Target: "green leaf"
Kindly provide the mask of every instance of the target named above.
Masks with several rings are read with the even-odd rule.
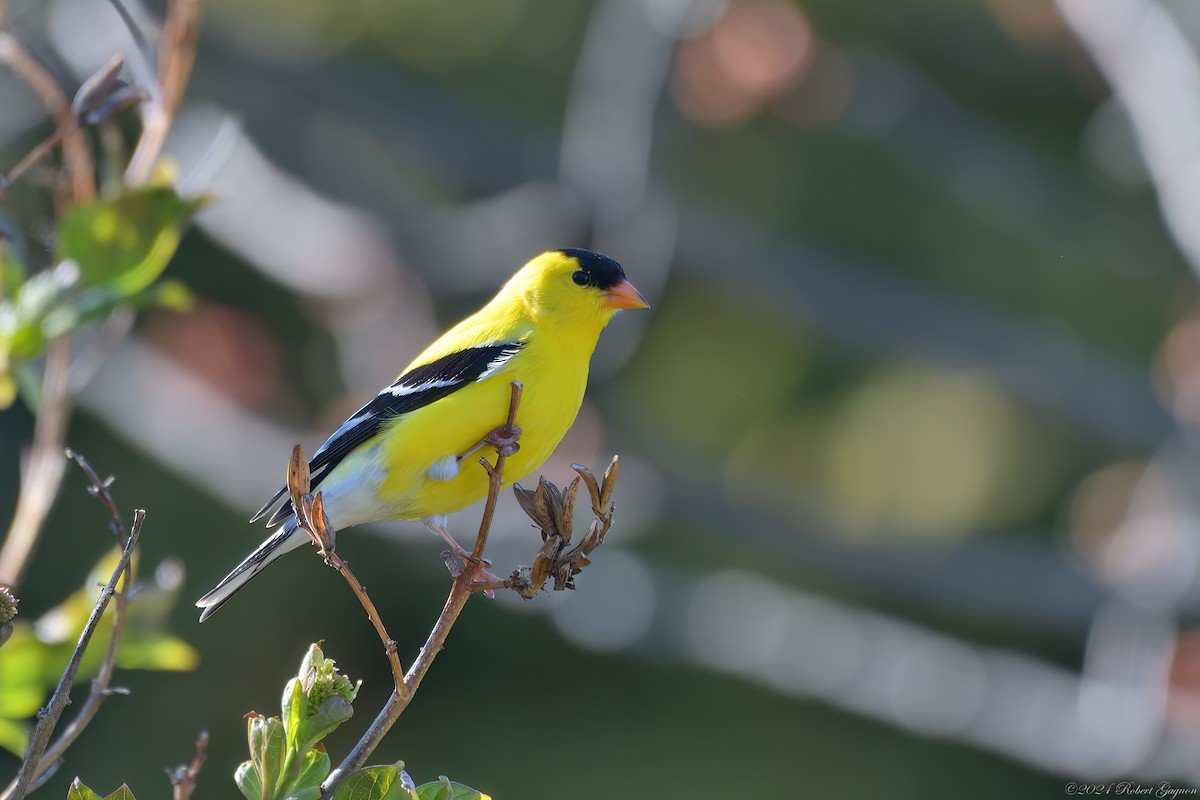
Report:
[[[93,287],[84,290],[72,297],[66,298],[47,313],[42,323],[41,332],[47,339],[51,339],[75,329],[88,322],[101,319],[106,316],[116,307],[125,301],[124,295],[104,287]]]
[[[296,741],[300,751],[306,750],[321,741],[344,722],[353,716],[353,706],[341,696],[336,695],[328,698],[320,704],[313,714],[301,722],[296,733]]]
[[[81,783],[76,777],[68,791],[67,800],[101,800],[99,796],[87,787]],[[125,785],[122,786],[103,800],[136,800],[130,789]]]
[[[464,785],[452,782],[446,776],[440,776],[439,781],[428,783],[418,787],[416,791],[419,800],[491,800],[490,796]]]
[[[28,279],[16,293],[12,301],[0,304],[0,340],[6,343],[6,350],[12,358],[26,359],[38,356],[45,347],[46,337],[42,329],[43,318],[75,287],[79,277],[77,268],[69,263],[61,263],[54,268],[39,272]]]
[[[102,800],[94,792],[80,782],[77,776],[72,783],[68,791],[67,800]]]
[[[359,686],[337,670],[334,660],[326,658],[318,645],[314,644],[307,651],[296,677],[286,685],[282,701],[283,718],[287,727],[289,749],[296,753],[303,753],[326,737],[353,715],[352,701],[356,695]]]
[[[174,279],[166,279],[152,286],[138,298],[139,307],[153,306],[175,311],[189,311],[195,304],[195,298],[191,290],[181,281]]]
[[[263,794],[261,781],[251,761],[241,763],[235,772],[235,782],[239,789],[247,800],[262,800]]]
[[[25,280],[25,269],[12,250],[11,246],[0,235],[0,299],[12,295]]]
[[[8,408],[16,399],[18,388],[16,381],[12,375],[6,372],[0,372],[0,410]]]
[[[0,717],[20,720],[36,713],[46,698],[46,692],[43,677],[47,655],[46,648],[31,634],[29,624],[18,622],[9,641],[0,652]]]
[[[199,654],[189,643],[169,634],[155,632],[140,634],[127,638],[123,637],[118,648],[116,665],[126,669],[144,669],[166,671],[191,671],[199,664]]]
[[[319,800],[321,793],[319,786],[317,787],[310,787],[292,792],[289,792],[283,800]]]
[[[203,204],[205,200],[184,200],[167,186],[145,186],[125,190],[115,196],[103,198],[71,209],[63,215],[58,231],[58,246],[61,257],[78,262],[85,284],[89,286],[105,285],[120,295],[128,296],[147,288],[160,276],[178,246],[184,222]]]
[[[333,800],[401,800],[406,796],[399,778],[399,769],[394,765],[367,767],[352,774],[340,785],[334,794]]]
[[[326,752],[313,748],[306,753],[300,771],[289,787],[289,797],[297,796],[305,790],[316,787],[318,798],[320,785],[329,774],[332,768],[330,758]]]
[[[42,324],[42,333],[48,339],[67,333],[87,323],[103,319],[117,307],[128,306],[135,308],[161,307],[179,311],[186,311],[192,307],[194,299],[186,285],[177,280],[165,280],[130,295],[113,288],[102,286],[87,288],[72,297],[65,299],[48,312]]]
[[[292,678],[285,686],[281,702],[282,720],[285,726],[287,743],[289,750],[298,751],[297,742],[297,735],[304,716],[304,694],[299,678]]]
[[[251,761],[258,774],[259,783],[267,796],[273,796],[283,770],[286,753],[284,727],[279,718],[256,716],[248,719],[248,736]]]

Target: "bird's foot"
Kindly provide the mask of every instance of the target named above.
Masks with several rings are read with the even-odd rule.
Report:
[[[450,533],[447,527],[445,518],[441,516],[431,516],[423,520],[427,527],[448,545],[449,550],[443,551],[442,558],[448,569],[455,578],[462,574],[469,564],[475,564],[474,581],[482,583],[491,583],[501,580],[486,568],[491,566],[491,562],[485,558],[474,559],[471,553],[459,545]],[[494,597],[494,592],[486,589],[485,594],[489,597]]]
[[[486,435],[483,439],[484,443],[492,446],[507,457],[516,453],[520,449],[519,440],[523,430],[518,426],[505,424],[498,427]]]
[[[490,560],[483,558],[473,558],[472,554],[458,546],[442,552],[442,560],[453,577],[457,578],[473,564],[472,584],[494,585],[502,582],[501,578],[487,569],[491,564]],[[484,594],[490,598],[494,598],[494,592],[491,588],[482,590]]]
[[[504,453],[506,457],[511,456],[521,448],[518,441],[523,432],[519,426],[503,424],[487,434],[468,450],[458,456],[457,460],[460,462],[486,446],[491,446]]]

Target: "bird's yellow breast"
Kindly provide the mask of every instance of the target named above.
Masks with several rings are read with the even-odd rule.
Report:
[[[555,449],[575,419],[585,393],[592,342],[583,353],[575,343],[557,337],[532,334],[518,356],[485,379],[465,387],[438,401],[394,420],[381,438],[376,463],[388,466],[377,491],[383,517],[413,519],[456,511],[487,495],[487,474],[477,460],[481,455],[495,461],[495,451],[488,447],[463,461],[457,476],[447,481],[429,476],[430,468],[442,458],[466,452],[484,436],[507,421],[512,381],[520,381],[525,388],[516,419],[522,432],[519,451],[508,459],[504,477],[506,486],[538,469]]]

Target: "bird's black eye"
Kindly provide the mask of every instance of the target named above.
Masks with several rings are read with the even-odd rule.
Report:
[[[589,284],[590,280],[590,276],[585,270],[577,270],[572,275],[572,279],[575,284],[579,286],[585,286]]]

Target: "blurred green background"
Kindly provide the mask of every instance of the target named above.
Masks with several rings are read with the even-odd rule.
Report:
[[[245,752],[243,713],[275,711],[281,687],[313,640],[364,686],[356,718],[327,743],[336,763],[384,700],[390,677],[373,631],[344,584],[307,549],[280,562],[201,628],[190,605],[265,535],[244,520],[276,489],[293,442],[313,448],[442,329],[480,304],[528,257],[551,247],[586,246],[618,258],[654,309],[616,318],[601,341],[583,414],[544,475],[562,483],[573,460],[601,469],[614,451],[624,458],[615,531],[571,594],[472,601],[414,703],[372,761],[404,760],[418,783],[444,773],[502,798],[717,797],[1060,797],[1067,780],[1200,781],[1200,648],[1195,632],[1200,525],[1194,505],[1200,394],[1200,323],[1193,274],[1155,201],[1164,162],[1148,151],[1155,130],[1132,121],[1058,6],[1046,0],[808,0],[487,0],[213,0],[207,5],[194,77],[168,146],[185,192],[213,194],[169,270],[198,296],[191,312],[149,311],[81,394],[68,441],[115,483],[122,508],[146,507],[145,564],[176,558],[187,570],[169,628],[201,654],[194,673],[120,672],[133,695],[110,700],[42,795],[60,797],[75,774],[100,791],[127,781],[142,798],[167,793],[162,767],[186,760],[199,728],[213,737],[197,797],[234,797],[231,773]],[[436,616],[448,585],[435,539],[417,525],[391,523],[339,539],[410,662]],[[8,26],[71,87],[131,40],[105,0],[11,0]],[[77,587],[108,544],[102,511],[70,471],[21,594],[23,618],[35,618]],[[1151,37],[1200,31],[1189,4],[1104,0],[1095,15],[1127,13],[1128,45],[1189,77],[1187,57]],[[7,73],[0,77],[0,164],[12,165],[49,130],[35,97]],[[19,405],[0,416],[0,512],[9,515],[32,418]],[[492,553],[499,572],[530,560],[537,544],[507,495]],[[25,186],[2,209],[43,248],[48,201]],[[1189,125],[1192,83],[1142,85]],[[152,25],[162,8],[125,3]],[[479,519],[472,509],[451,521],[464,532]],[[1174,193],[1165,208],[1200,209]]]

